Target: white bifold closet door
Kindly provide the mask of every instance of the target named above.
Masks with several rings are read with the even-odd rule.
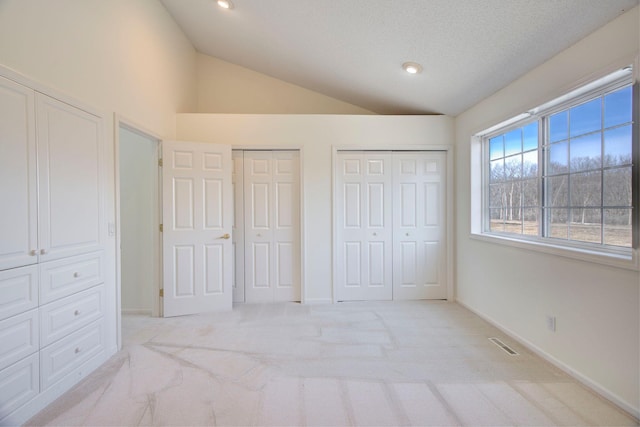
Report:
[[[445,206],[446,153],[442,152],[422,152],[340,151],[337,156],[335,205],[337,214],[336,269],[336,296],[338,301],[361,300],[422,299],[443,299],[447,297],[446,271]]]
[[[355,300],[392,300],[392,198],[391,152],[351,152],[343,151],[338,154],[336,197],[336,208],[338,213],[337,266],[337,297],[338,301]]]
[[[244,207],[244,298],[247,303],[286,301],[300,301],[300,218],[299,151],[244,151],[243,169]]]

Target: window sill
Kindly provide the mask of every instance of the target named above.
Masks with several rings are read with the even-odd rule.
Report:
[[[553,244],[553,243],[519,239],[501,235],[482,233],[471,233],[470,238],[476,240],[490,243],[497,244],[559,256],[618,268],[637,271],[640,270],[638,263],[638,250],[632,249],[629,255],[601,252],[585,248],[580,248]]]

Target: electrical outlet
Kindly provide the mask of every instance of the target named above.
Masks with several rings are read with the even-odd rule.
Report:
[[[546,322],[548,330],[555,332],[556,330],[556,318],[555,316],[547,315],[546,318]]]

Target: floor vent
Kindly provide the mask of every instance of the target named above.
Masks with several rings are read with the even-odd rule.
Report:
[[[500,339],[496,338],[489,338],[489,340],[495,344],[507,353],[512,356],[515,356],[520,355],[517,352],[501,341]]]

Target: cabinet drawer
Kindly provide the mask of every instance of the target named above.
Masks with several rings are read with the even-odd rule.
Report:
[[[93,253],[44,263],[40,265],[40,304],[44,304],[75,293],[100,283],[104,281],[104,262],[103,251]]]
[[[38,310],[34,309],[28,312],[20,314],[4,320],[0,322],[0,370],[33,353],[38,351]]]
[[[38,353],[37,353],[16,363],[5,369],[0,372],[0,425],[5,425],[5,417],[18,408],[36,396],[39,392],[39,360]]]
[[[43,390],[51,386],[79,366],[104,350],[104,321],[101,319],[44,348],[40,352],[41,386]]]
[[[37,265],[2,271],[0,271],[0,320],[28,310],[37,307],[38,303],[38,280],[37,273],[38,269]]]
[[[102,317],[104,310],[104,286],[100,285],[70,296],[45,305],[40,308],[40,330],[41,346],[46,346],[92,322]]]

